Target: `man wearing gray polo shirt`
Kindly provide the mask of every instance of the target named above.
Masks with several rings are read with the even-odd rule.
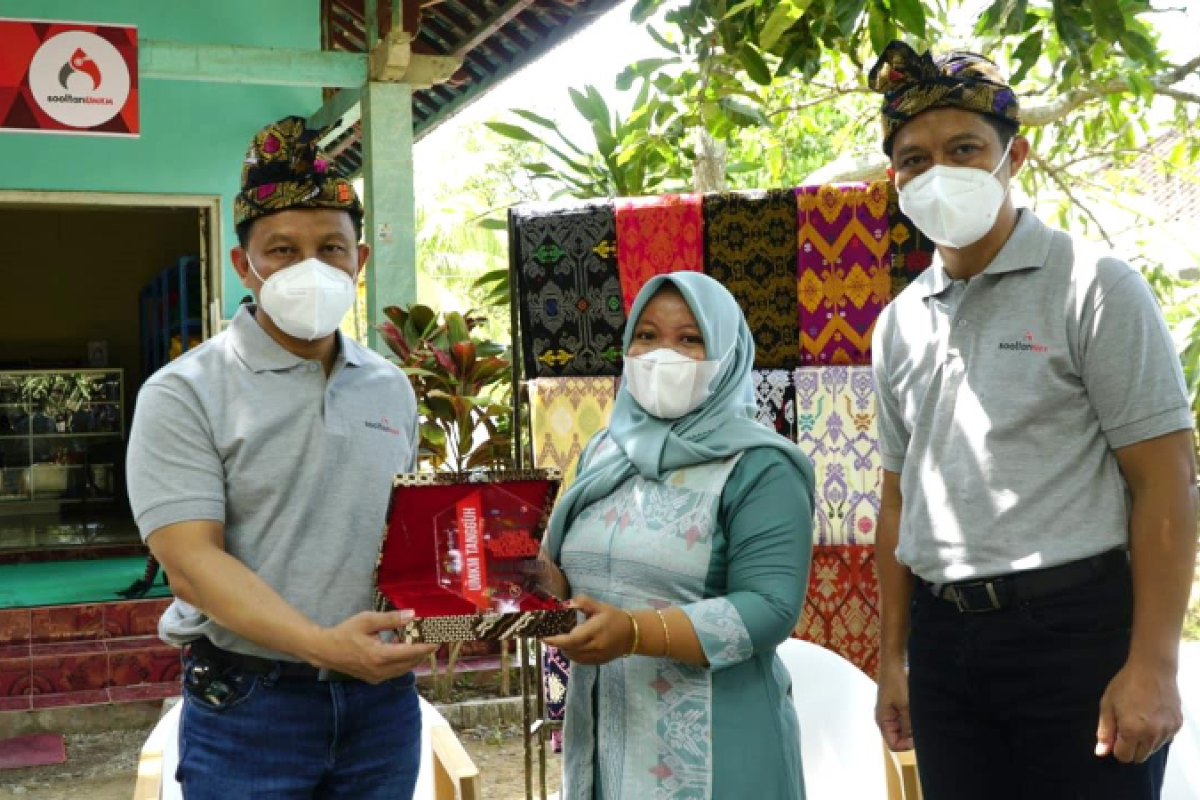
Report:
[[[141,533],[170,577],[176,599],[159,623],[162,638],[184,648],[184,698],[178,777],[188,798],[320,797],[359,800],[410,800],[419,766],[420,714],[411,668],[436,648],[398,644],[388,635],[405,621],[405,613],[370,613],[373,572],[394,474],[415,467],[419,424],[412,389],[400,369],[337,332],[355,297],[355,281],[369,253],[360,240],[363,210],[349,181],[334,174],[302,117],[288,117],[259,132],[248,151],[235,210],[240,246],[232,251],[234,265],[259,304],[241,306],[229,329],[152,376],[139,394],[129,449],[129,492]]]
[[[1192,578],[1197,532],[1196,467],[1188,402],[1177,356],[1149,285],[1131,266],[1039,221],[1031,211],[1014,207],[1008,191],[1031,146],[1018,132],[1019,102],[993,63],[976,54],[921,55],[897,41],[887,48],[870,74],[871,87],[883,94],[884,151],[890,156],[901,208],[938,247],[934,264],[887,308],[876,326],[873,348],[885,482],[877,539],[883,626],[877,721],[892,749],[916,748],[924,793],[929,800],[1158,798],[1170,739],[1182,724],[1176,676],[1180,630]]]

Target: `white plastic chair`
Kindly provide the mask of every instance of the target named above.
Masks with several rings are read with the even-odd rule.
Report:
[[[1192,642],[1181,645],[1179,664],[1178,680],[1182,701],[1184,720],[1183,728],[1176,736],[1170,748],[1161,800],[1195,800],[1200,797],[1200,642]]]
[[[420,771],[413,800],[477,800],[481,795],[479,772],[443,716],[422,698],[420,704],[422,715],[422,751]],[[184,703],[179,702],[162,717],[143,745],[133,800],[183,800],[182,789],[174,778],[178,762],[178,729]]]
[[[790,638],[778,647],[778,655],[791,677],[794,704],[800,725],[801,752],[807,800],[881,800],[905,796],[901,783],[900,768],[886,752],[874,718],[876,683],[850,662],[818,645]]]

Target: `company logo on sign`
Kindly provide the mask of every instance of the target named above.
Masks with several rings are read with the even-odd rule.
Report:
[[[69,61],[65,64],[59,74],[59,81],[64,90],[70,90],[69,80],[75,73],[83,73],[90,77],[92,81],[91,91],[99,90],[102,79],[102,75],[94,60],[81,48],[76,50]]]
[[[119,113],[129,97],[131,83],[129,70],[122,56],[110,42],[98,35],[83,31],[68,31],[52,37],[42,44],[31,61],[28,79],[31,95],[43,112],[59,123],[76,128],[91,128],[106,123]]]

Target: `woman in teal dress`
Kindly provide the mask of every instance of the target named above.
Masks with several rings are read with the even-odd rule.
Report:
[[[718,282],[697,273],[680,273],[652,279],[637,297],[627,329],[625,374],[609,426],[585,449],[576,481],[554,509],[545,541],[547,588],[571,599],[586,618],[572,633],[546,640],[573,660],[565,720],[564,800],[803,800],[798,724],[790,695],[790,681],[774,650],[794,630],[802,606],[811,554],[813,469],[796,444],[754,421],[753,340],[737,302]]]

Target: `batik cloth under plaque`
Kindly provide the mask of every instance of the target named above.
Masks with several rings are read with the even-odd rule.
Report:
[[[876,397],[871,369],[867,367],[829,367],[825,368],[801,368],[795,372],[797,439],[803,452],[813,461],[816,473],[814,499],[814,542],[819,545],[873,544],[882,494],[882,463],[876,427]]]
[[[797,221],[795,195],[789,190],[782,191],[729,193],[705,196],[704,205],[705,272],[728,288],[743,310],[756,344],[755,368],[763,369],[790,369],[798,366],[800,354],[795,283]]]
[[[569,679],[571,662],[559,649],[545,644],[543,648],[543,689],[546,700],[546,715],[549,720],[560,722],[564,721],[566,706],[566,692]],[[557,727],[551,734],[552,749],[556,753],[561,753],[563,746],[563,730]]]
[[[804,366],[825,366],[843,364],[870,364],[870,343],[875,321],[892,296],[887,182],[876,182],[868,184],[828,185],[797,188],[799,214],[798,290],[800,307],[801,359]]]
[[[897,296],[926,269],[931,266],[936,245],[921,233],[906,215],[900,210],[897,190],[893,184],[888,183],[889,199],[890,243],[891,247],[890,266],[893,298]]]
[[[518,269],[522,348],[526,377],[593,376],[620,375],[622,367],[622,338],[625,320],[616,261],[615,218],[611,204],[597,203],[550,211],[534,207],[514,209],[512,216],[512,244]]]
[[[796,633],[797,637],[825,647],[852,662],[872,678],[877,678],[879,666],[880,634],[879,590],[874,547],[858,545],[854,546],[814,546],[808,590]]]
[[[795,386],[793,372],[788,370],[754,370],[752,374],[756,398],[757,420],[787,438],[794,439],[795,429]]]
[[[659,197],[634,198],[618,200],[616,206],[616,223],[619,272],[625,312],[629,311],[638,293],[646,282],[657,275],[687,271],[699,272],[703,270],[703,228],[702,197],[698,195],[667,195]]]
[[[618,388],[618,379],[609,377],[594,378],[559,378],[534,380],[528,384],[533,448],[533,462],[536,468],[556,468],[563,474],[562,489],[566,489],[574,479],[578,461],[583,449],[595,434],[607,426]]]

